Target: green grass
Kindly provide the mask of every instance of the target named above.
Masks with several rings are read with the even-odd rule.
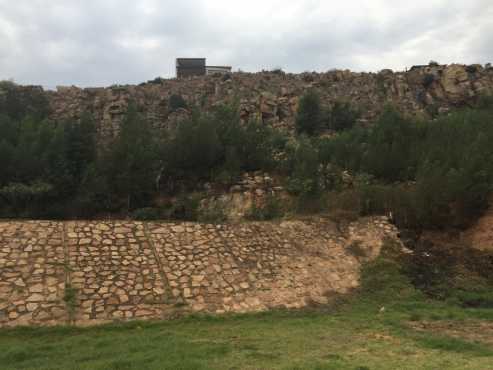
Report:
[[[493,309],[462,308],[449,302],[432,301],[413,288],[399,270],[399,266],[385,256],[364,268],[362,288],[358,293],[341,299],[329,307],[296,311],[274,311],[266,313],[217,317],[197,316],[166,322],[137,322],[86,328],[61,327],[53,328],[21,328],[0,330],[0,370],[38,369],[51,370],[77,370],[224,369],[328,369],[340,370],[421,369],[493,370],[493,338],[476,337],[474,326],[467,330],[470,323],[482,323],[493,324]],[[410,324],[424,322],[443,323],[464,330],[465,336],[450,336],[446,330],[415,330]]]
[[[459,326],[470,320],[491,320],[493,313],[490,309],[477,312],[430,302],[412,306],[409,302],[388,305],[382,313],[376,305],[363,301],[349,303],[336,310],[280,311],[260,314],[222,317],[194,317],[168,322],[142,322],[86,328],[20,328],[0,331],[0,370],[17,369],[93,369],[108,370],[139,369],[364,369],[493,369],[493,349],[486,344],[449,337],[440,333],[419,332],[409,327],[406,322],[416,319],[456,321]]]

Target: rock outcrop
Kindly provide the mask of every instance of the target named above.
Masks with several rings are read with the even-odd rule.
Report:
[[[397,231],[384,217],[361,219],[342,230],[327,220],[295,221],[225,225],[182,223],[103,222],[99,221],[55,222],[40,221],[20,222],[0,222],[0,326],[64,324],[70,322],[80,325],[89,325],[117,320],[160,319],[192,312],[218,313],[259,311],[277,307],[296,308],[316,303],[321,304],[327,303],[333,295],[345,293],[358,286],[359,270],[362,262],[377,256],[385,238],[397,239]]]
[[[480,95],[493,92],[493,70],[491,66],[453,64],[449,65],[430,64],[425,66],[417,66],[406,72],[394,72],[386,69],[378,73],[357,73],[346,70],[337,70],[321,73],[286,74],[281,72],[236,73],[226,76],[207,76],[184,79],[159,79],[136,86],[114,86],[106,88],[94,88],[60,87],[55,91],[46,91],[52,110],[52,117],[58,119],[79,118],[84,111],[91,112],[97,120],[101,137],[110,137],[116,135],[121,121],[130,101],[135,102],[139,109],[154,127],[165,129],[173,126],[190,113],[185,109],[173,109],[169,103],[171,95],[181,95],[188,105],[207,110],[221,103],[239,103],[242,119],[259,119],[276,127],[293,128],[299,97],[309,88],[318,89],[324,105],[329,106],[337,100],[349,101],[363,112],[362,122],[371,121],[381,112],[386,104],[390,103],[406,114],[421,115],[447,112],[454,107],[470,104]]]

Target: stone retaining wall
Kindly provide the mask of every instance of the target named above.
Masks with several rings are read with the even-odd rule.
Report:
[[[327,303],[331,295],[347,292],[358,285],[361,256],[355,256],[348,247],[357,243],[367,259],[376,257],[386,236],[396,239],[397,231],[385,218],[362,219],[342,231],[328,220],[288,221],[277,223],[248,223],[233,225],[214,225],[187,223],[148,223],[124,221],[106,222],[97,221],[57,222],[34,221],[24,222],[0,222],[0,326],[66,324],[89,325],[117,320],[146,319],[162,319],[189,312],[221,313],[258,311],[276,307],[298,308],[313,303]]]

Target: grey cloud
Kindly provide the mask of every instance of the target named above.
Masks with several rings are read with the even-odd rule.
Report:
[[[318,70],[323,71],[333,68],[350,68],[356,70],[398,69],[436,59],[440,62],[486,63],[492,59],[493,4],[488,0],[471,0],[467,2],[455,0],[418,0],[401,9],[392,0],[377,0],[370,2],[359,0],[348,0],[343,3],[319,0],[307,0],[290,3],[277,0],[226,1],[188,0],[175,1],[141,0],[137,1],[125,0],[0,0],[0,79],[11,78],[20,83],[42,84],[49,87],[60,85],[102,86],[117,83],[136,83],[159,76],[172,77],[174,73],[174,58],[178,56],[205,56],[213,64],[231,64],[237,69],[252,71],[279,66],[288,71]]]

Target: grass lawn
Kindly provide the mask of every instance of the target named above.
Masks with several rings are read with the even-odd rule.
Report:
[[[217,317],[197,316],[165,322],[137,322],[86,328],[59,327],[55,328],[21,328],[0,330],[0,370],[40,369],[79,370],[216,369],[312,369],[357,370],[380,369],[493,370],[493,308],[465,309],[456,304],[429,300],[412,286],[393,261],[381,258],[363,270],[361,290],[329,307],[297,311],[274,311],[266,313]]]
[[[401,303],[387,306],[383,313],[371,302],[361,301],[336,310],[320,310],[289,312],[276,312],[215,318],[209,317],[192,317],[175,321],[154,323],[144,322],[88,328],[22,328],[0,331],[0,369],[98,369],[102,370],[145,369],[402,369],[493,369],[493,345],[488,340],[488,333],[475,339],[477,324],[493,324],[493,310],[466,310],[431,302]],[[431,331],[414,329],[416,323],[430,323]],[[444,328],[458,327],[464,332],[451,334]],[[444,330],[440,330],[442,322]]]

